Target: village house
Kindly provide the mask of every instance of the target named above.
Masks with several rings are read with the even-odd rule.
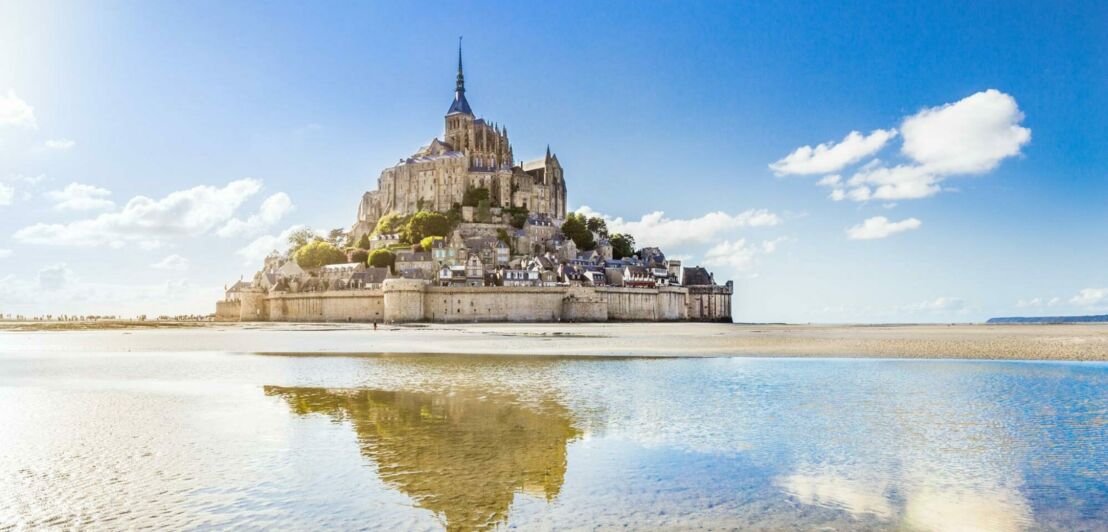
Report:
[[[478,253],[471,253],[466,261],[465,268],[466,286],[485,286],[485,269],[484,264]]]
[[[424,251],[398,251],[396,255],[394,267],[398,273],[407,278],[414,278],[431,279],[436,271],[436,264],[432,259],[432,252]],[[408,272],[408,274],[401,273]]]
[[[530,269],[501,269],[497,271],[500,286],[535,287],[542,285],[542,281],[538,270]]]

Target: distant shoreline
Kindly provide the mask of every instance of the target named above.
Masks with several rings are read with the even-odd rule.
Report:
[[[1039,360],[1108,361],[1108,324],[910,325],[753,325],[749,324],[622,322],[595,323],[471,324],[428,324],[380,325],[377,330],[365,323],[244,323],[127,321],[103,323],[104,327],[80,327],[81,322],[0,322],[0,352],[60,349],[83,351],[206,351],[268,354],[353,356],[390,354],[527,355],[682,357],[710,356]]]

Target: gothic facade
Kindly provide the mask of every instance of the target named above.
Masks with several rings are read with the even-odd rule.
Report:
[[[423,210],[446,211],[462,203],[466,190],[472,188],[488,189],[490,206],[523,208],[534,214],[546,215],[555,220],[564,220],[566,213],[566,188],[562,167],[548,146],[544,157],[528,161],[515,162],[507,128],[475,116],[465,96],[461,49],[459,48],[457,79],[454,99],[446,115],[443,140],[436,138],[413,154],[380,173],[377,189],[364,194],[359,205],[357,220],[352,228],[353,238],[372,232],[379,218],[390,213],[407,215]]]

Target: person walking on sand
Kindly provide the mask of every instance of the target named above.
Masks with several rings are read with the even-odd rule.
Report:
[[[377,330],[377,323],[375,320],[373,323],[373,330]]]

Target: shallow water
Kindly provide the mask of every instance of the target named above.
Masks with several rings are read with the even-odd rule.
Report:
[[[1108,530],[1108,364],[943,361],[714,358],[680,359],[419,356],[355,357],[279,356],[203,352],[111,353],[33,352],[0,348],[0,527],[130,528],[134,527],[331,529],[616,528],[875,529]]]

